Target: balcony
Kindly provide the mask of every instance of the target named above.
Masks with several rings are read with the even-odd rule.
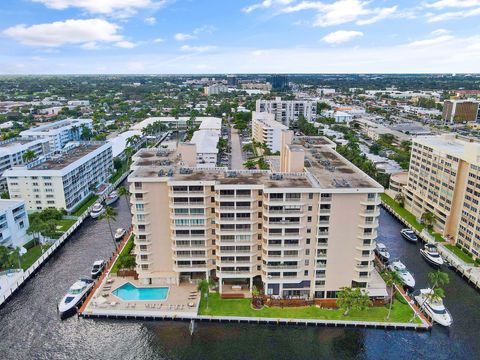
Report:
[[[266,268],[269,270],[285,270],[294,269],[298,269],[300,268],[299,265],[273,265],[263,264],[262,267]]]

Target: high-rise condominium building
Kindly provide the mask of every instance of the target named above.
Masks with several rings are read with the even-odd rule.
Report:
[[[281,147],[281,141],[282,131],[287,130],[288,127],[276,121],[274,115],[266,112],[258,112],[254,111],[252,114],[252,138],[256,141],[263,144],[267,145],[269,149],[273,152],[280,151]]]
[[[139,280],[147,284],[173,284],[208,277],[218,278],[221,293],[235,292],[239,284],[251,290],[253,286],[262,287],[266,294],[283,297],[334,298],[341,287],[352,286],[365,288],[375,297],[372,278],[378,279],[373,263],[379,212],[379,193],[384,192],[382,187],[333,150],[330,142],[320,137],[294,138],[292,131],[283,131],[280,168],[279,172],[195,168],[186,166],[178,153],[147,149],[140,150],[134,157],[133,172],[129,177]],[[383,283],[382,296],[386,291]]]
[[[26,233],[29,226],[28,216],[25,207],[25,203],[23,200],[3,199],[0,202],[0,246],[7,246],[16,247],[21,246],[30,239],[30,236]]]
[[[279,97],[276,97],[275,100],[256,100],[256,112],[265,112],[274,114],[275,120],[287,126],[289,126],[291,122],[298,120],[299,116],[303,116],[308,121],[312,122],[316,120],[316,108],[317,104],[316,101],[300,100],[283,100]]]
[[[463,122],[473,122],[480,121],[480,102],[472,100],[445,100],[444,103],[443,114],[443,118],[446,122],[451,124]]]
[[[28,210],[41,210],[47,208],[57,208],[71,211],[92,193],[92,188],[108,180],[113,170],[112,153],[112,147],[110,143],[100,142],[77,142],[69,145],[68,149],[64,149],[58,154],[50,156],[22,167],[14,167],[3,174],[7,180],[9,192],[11,199],[24,199]]]
[[[272,86],[272,89],[276,91],[283,91],[288,89],[288,77],[285,75],[278,74],[276,75],[272,75],[269,80]]]
[[[434,230],[448,238],[454,239],[457,243],[478,257],[480,252],[480,215],[477,210],[480,199],[480,144],[473,139],[463,138],[451,133],[439,136],[420,136],[413,139],[410,165],[407,184],[403,189],[405,197],[405,207],[419,219],[424,212],[428,211],[435,215]]]

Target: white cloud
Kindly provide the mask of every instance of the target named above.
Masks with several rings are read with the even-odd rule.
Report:
[[[70,19],[68,20],[29,26],[22,24],[11,27],[3,31],[3,34],[16,40],[25,45],[43,47],[57,47],[69,44],[83,44],[83,47],[92,48],[99,42],[108,43],[124,41],[123,36],[118,33],[119,26],[102,19],[87,19],[83,20]]]
[[[122,41],[116,42],[114,45],[117,47],[128,49],[133,48],[137,46],[135,43],[128,41],[124,40]]]
[[[476,8],[476,9],[461,11],[448,12],[437,14],[427,14],[428,22],[438,22],[456,19],[466,18],[480,15],[480,8]]]
[[[146,23],[150,25],[154,25],[156,22],[156,18],[154,17],[147,17],[149,18],[145,18],[144,21]]]
[[[160,1],[144,0],[31,0],[34,2],[41,3],[50,8],[58,10],[64,10],[73,7],[81,9],[91,13],[102,14],[108,14],[119,13],[125,15],[133,15],[138,9],[146,9],[157,8],[165,4],[165,0]]]
[[[426,7],[431,8],[439,9],[450,8],[464,8],[475,7],[480,6],[480,0],[441,0],[425,4]]]
[[[174,39],[178,41],[185,41],[189,40],[194,39],[197,37],[195,36],[190,34],[184,33],[177,33],[174,35]]]
[[[369,25],[387,18],[395,13],[396,13],[398,6],[394,6],[389,8],[384,8],[376,10],[375,9],[376,15],[364,20],[360,20],[356,21],[357,25]]]
[[[267,55],[271,52],[269,50],[265,49],[257,49],[259,50],[255,50],[250,53],[254,56],[260,57],[258,56],[261,56]]]
[[[455,37],[451,35],[442,35],[433,38],[416,41],[412,42],[408,45],[418,47],[426,47],[440,44],[451,40]]]
[[[348,42],[356,38],[362,37],[364,35],[362,32],[356,31],[350,31],[340,30],[328,34],[324,37],[322,38],[322,42],[323,41],[330,44],[338,44]]]
[[[205,52],[210,51],[216,49],[216,47],[211,45],[199,46],[182,45],[180,49],[183,51],[188,52]]]
[[[212,33],[217,29],[213,26],[209,25],[205,25],[194,29],[193,32],[193,34],[198,35],[202,33],[212,34],[210,33]]]
[[[157,38],[153,40],[155,43],[161,43],[165,41],[165,39],[161,38]]]
[[[438,36],[450,33],[450,31],[445,29],[438,29],[433,31],[432,30],[431,35],[436,36]]]
[[[99,49],[99,47],[97,43],[93,41],[92,42],[88,42],[81,45],[81,48],[88,50],[94,50]]]
[[[246,13],[249,13],[259,9],[267,9],[274,6],[279,5],[287,5],[293,2],[293,0],[265,0],[258,3],[253,4],[243,8],[242,11]]]

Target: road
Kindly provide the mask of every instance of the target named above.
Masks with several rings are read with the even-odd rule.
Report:
[[[232,127],[231,136],[231,168],[234,170],[241,170],[245,169],[243,165],[242,150],[241,146],[240,137],[237,129],[233,128]]]

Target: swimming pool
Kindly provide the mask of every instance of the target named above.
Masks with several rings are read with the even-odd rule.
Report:
[[[113,291],[114,295],[125,301],[133,301],[164,300],[167,298],[169,287],[137,287],[131,283],[129,281]]]

